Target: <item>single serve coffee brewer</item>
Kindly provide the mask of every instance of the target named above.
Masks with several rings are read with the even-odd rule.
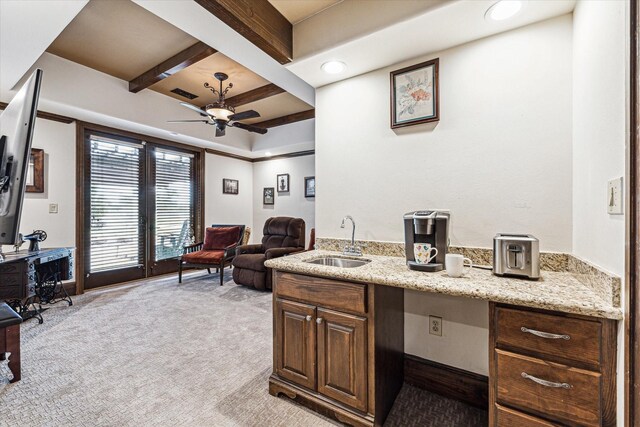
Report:
[[[409,269],[421,271],[434,272],[443,270],[444,266],[445,256],[447,254],[449,245],[449,229],[450,215],[449,211],[427,210],[405,213],[404,218],[405,244],[406,259]],[[426,262],[419,262],[416,258],[415,248],[416,244],[428,244],[432,248],[436,248],[437,254]]]

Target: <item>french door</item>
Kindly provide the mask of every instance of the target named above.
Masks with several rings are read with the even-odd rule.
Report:
[[[183,246],[193,241],[201,232],[199,224],[201,220],[198,181],[200,151],[186,148],[164,145],[126,136],[87,129],[84,133],[83,155],[84,159],[83,201],[84,217],[82,255],[84,289],[88,289],[177,271],[177,258],[182,252]]]

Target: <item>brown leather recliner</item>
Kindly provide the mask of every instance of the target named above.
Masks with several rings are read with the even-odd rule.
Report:
[[[262,244],[243,245],[238,247],[233,262],[233,279],[238,284],[250,286],[260,290],[272,289],[271,269],[266,268],[264,264],[266,260],[305,250],[305,222],[302,218],[280,217],[271,217],[264,224]]]

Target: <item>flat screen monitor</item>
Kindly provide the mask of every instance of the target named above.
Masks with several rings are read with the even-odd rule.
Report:
[[[0,116],[0,244],[14,245],[18,239],[21,214],[29,164],[32,139],[37,111],[37,107],[42,76],[42,70],[37,69],[24,84],[4,110]]]

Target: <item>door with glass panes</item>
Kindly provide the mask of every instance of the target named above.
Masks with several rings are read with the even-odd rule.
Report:
[[[197,222],[196,171],[197,152],[159,145],[121,136],[92,132],[85,138],[85,214],[84,257],[85,289],[163,274],[177,270],[177,259],[184,245],[193,242]]]

